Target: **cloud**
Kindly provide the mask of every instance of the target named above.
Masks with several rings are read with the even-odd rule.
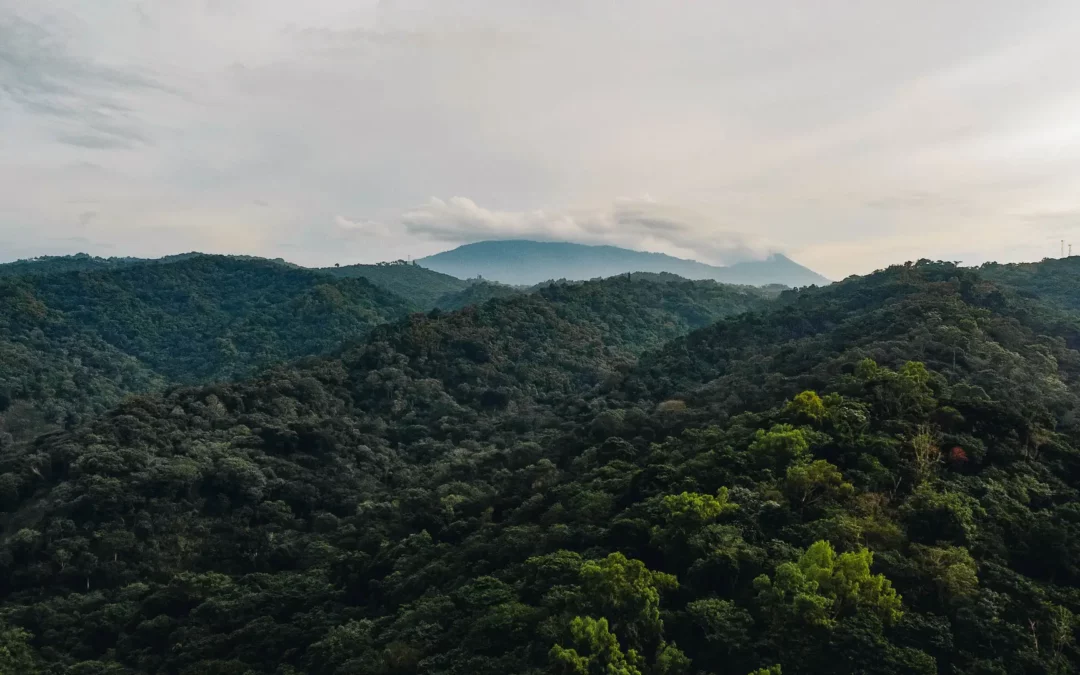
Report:
[[[497,211],[482,207],[466,197],[454,197],[448,200],[432,198],[424,205],[405,212],[400,219],[408,233],[450,243],[458,243],[489,239],[526,239],[620,245],[638,249],[695,256],[703,261],[724,264],[763,257],[774,250],[765,240],[721,228],[718,224],[692,211],[658,203],[650,198],[619,199],[608,209],[571,212],[539,210],[525,212]]]
[[[72,40],[72,33],[83,28],[76,20],[72,26],[51,16],[47,21],[32,22],[14,10],[0,19],[0,96],[46,124],[57,141],[79,147],[93,149],[131,148],[148,142],[145,129],[148,125],[135,114],[129,101],[132,94],[151,92],[175,94],[171,89],[135,65],[117,67],[104,64],[93,58],[71,52],[67,46]]]
[[[390,234],[390,230],[385,224],[372,220],[351,220],[337,214],[334,219],[335,224],[341,232],[347,235],[378,236],[386,236]]]
[[[132,256],[200,249],[279,255],[310,264],[402,258],[481,238],[528,237],[614,244],[725,263],[779,249],[834,279],[908,258],[1011,259],[1055,253],[1061,240],[1080,237],[1080,134],[1080,42],[1075,39],[1080,4],[1066,0],[1026,3],[973,0],[870,3],[847,0],[683,3],[677,12],[664,0],[586,3],[509,0],[328,0],[304,4],[289,0],[170,2],[0,0],[0,101],[5,145],[0,161],[0,239],[54,252],[52,237],[83,236]],[[80,225],[87,207],[102,214]]]

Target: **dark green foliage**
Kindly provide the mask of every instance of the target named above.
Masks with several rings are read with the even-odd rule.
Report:
[[[176,262],[199,254],[180,254],[156,260],[152,260],[128,257],[119,257],[103,258],[89,255],[85,253],[63,256],[46,256],[0,264],[0,277],[51,274],[69,272],[87,272],[106,269],[115,269],[139,264]]]
[[[1070,313],[951,265],[923,262],[820,289],[786,293],[773,305],[737,289],[626,279],[557,285],[449,313],[434,311],[375,328],[365,340],[332,357],[306,359],[245,380],[130,399],[92,422],[0,454],[0,637],[0,646],[45,673],[456,674],[554,673],[635,675],[869,673],[1071,673],[1080,667],[1075,639],[1080,609],[1080,437],[1076,419],[1080,365]]]
[[[249,374],[269,364],[332,351],[345,339],[360,339],[375,325],[404,316],[410,310],[406,302],[359,279],[332,279],[311,271],[267,261],[196,255],[183,257],[171,263],[115,264],[104,270],[30,275],[0,280],[0,430],[20,436],[49,425],[71,425],[118,402],[124,394],[160,390],[165,383],[205,382]]]
[[[525,292],[522,288],[497,283],[478,281],[460,291],[447,293],[438,299],[435,306],[442,310],[450,311],[459,309],[472,305],[478,305],[496,298],[508,298]]]
[[[452,308],[461,307],[471,303],[458,304],[451,299],[467,291],[472,282],[401,261],[393,263],[384,263],[373,265],[354,265],[326,268],[319,270],[340,278],[363,278],[377,286],[409,301],[418,309],[427,310],[437,307],[448,308],[442,305],[457,305]]]

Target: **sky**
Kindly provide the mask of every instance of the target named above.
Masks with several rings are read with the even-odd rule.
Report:
[[[1061,239],[1080,241],[1080,6],[1075,0],[1009,1],[721,0],[381,0],[0,0],[0,261],[62,253],[153,256],[193,250],[278,257],[313,266],[420,257],[473,240],[519,238],[612,244],[726,264],[780,252],[834,279],[922,257],[966,262],[1036,260],[1058,254]]]

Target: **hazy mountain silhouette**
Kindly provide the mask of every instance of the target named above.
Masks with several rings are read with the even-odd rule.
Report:
[[[612,276],[629,272],[672,273],[690,279],[711,279],[722,283],[756,285],[779,284],[795,286],[821,285],[831,283],[828,279],[780,254],[775,254],[761,261],[744,262],[724,267],[678,258],[664,254],[638,251],[611,246],[594,246],[563,242],[542,242],[523,240],[506,240],[472,243],[418,260],[418,264],[429,269],[465,279],[479,277],[509,284],[533,284],[552,279],[578,280]]]

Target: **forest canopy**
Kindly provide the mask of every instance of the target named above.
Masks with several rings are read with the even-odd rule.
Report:
[[[338,351],[289,361],[241,378],[135,396],[83,421],[0,452],[0,672],[232,674],[362,673],[640,675],[866,673],[1072,673],[1080,666],[1076,637],[1080,607],[1080,439],[1076,415],[1080,382],[1080,316],[1066,298],[1080,294],[1080,261],[1014,272],[921,261],[823,287],[771,293],[709,283],[625,277],[575,284],[554,284],[445,311],[390,316]],[[101,334],[150,346],[167,333],[147,319],[145,332]],[[268,325],[256,309],[246,325]],[[45,302],[46,312],[78,310]],[[102,327],[121,320],[103,311]]]

